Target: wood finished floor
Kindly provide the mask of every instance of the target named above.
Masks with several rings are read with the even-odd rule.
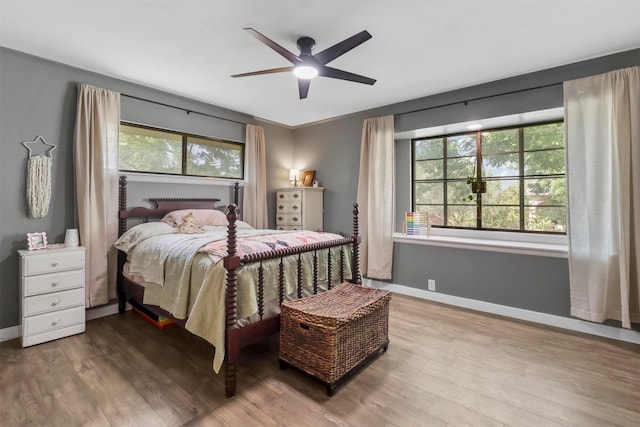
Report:
[[[323,386],[296,370],[279,370],[277,336],[244,352],[239,371],[238,392],[232,400],[224,397],[222,376],[211,373],[212,347],[178,327],[160,332],[133,312],[88,321],[86,333],[21,350],[18,340],[0,343],[0,426],[323,426],[548,426],[640,426],[640,346],[579,334],[452,307],[400,295],[393,295],[390,310],[390,348],[328,398]]]

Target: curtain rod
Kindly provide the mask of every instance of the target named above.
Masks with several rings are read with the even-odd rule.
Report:
[[[457,101],[435,106],[432,106],[418,109],[395,114],[393,116],[399,116],[418,112],[425,111],[433,109],[446,107],[458,104],[462,104],[466,105],[470,102],[501,96],[507,95],[551,87],[564,84],[561,82],[553,83],[534,87],[506,92],[497,94],[483,96],[469,99],[461,101]]]
[[[127,97],[133,99],[142,101],[171,108],[185,111],[188,115],[192,113],[213,118],[235,123],[242,125],[246,125],[247,123],[242,122],[234,120],[197,111],[175,106],[168,104],[139,97],[122,93],[121,92],[121,96]]]

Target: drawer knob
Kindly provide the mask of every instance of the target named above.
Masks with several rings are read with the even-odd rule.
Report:
[[[278,207],[279,210],[283,210],[284,208],[284,206],[280,205]]]
[[[300,207],[297,206],[296,205],[292,206],[293,209],[296,210]]]
[[[297,223],[298,219],[297,217],[293,217],[292,219],[295,223],[296,221]]]
[[[61,301],[62,300],[58,299],[54,301],[51,304],[52,307],[54,307],[58,305]]]
[[[281,199],[285,198],[284,197],[284,195],[283,194],[279,194],[278,198],[279,197]]]
[[[53,261],[51,264],[52,267],[54,267],[58,266],[59,262],[58,264],[58,261]]]
[[[52,288],[53,287],[55,287],[59,285],[61,283],[57,280],[51,283]]]
[[[59,319],[57,319],[51,322],[51,326],[55,326],[59,323]]]

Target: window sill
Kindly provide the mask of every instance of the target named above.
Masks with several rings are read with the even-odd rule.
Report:
[[[568,246],[565,239],[552,238],[550,242],[534,242],[530,241],[472,237],[441,235],[422,236],[406,235],[402,233],[393,233],[393,242],[412,244],[435,246],[449,247],[465,249],[520,254],[549,257],[562,258],[568,258]]]
[[[146,182],[172,184],[189,184],[204,185],[227,186],[232,186],[238,181],[242,187],[245,181],[241,179],[228,179],[212,178],[188,176],[166,175],[129,172],[120,172],[120,175],[126,176],[128,182]]]

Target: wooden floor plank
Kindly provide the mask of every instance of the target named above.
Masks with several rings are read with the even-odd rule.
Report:
[[[320,382],[295,369],[279,370],[277,334],[243,352],[238,367],[238,394],[230,400],[224,396],[224,376],[212,373],[213,347],[179,327],[160,331],[133,312],[88,321],[86,333],[23,349],[17,340],[0,343],[0,423],[3,427],[88,425],[103,426],[291,426],[359,426],[376,427],[439,426],[612,426],[637,427],[640,423],[640,346],[457,308],[405,296],[393,295],[390,307],[390,348],[350,379],[330,398]]]

